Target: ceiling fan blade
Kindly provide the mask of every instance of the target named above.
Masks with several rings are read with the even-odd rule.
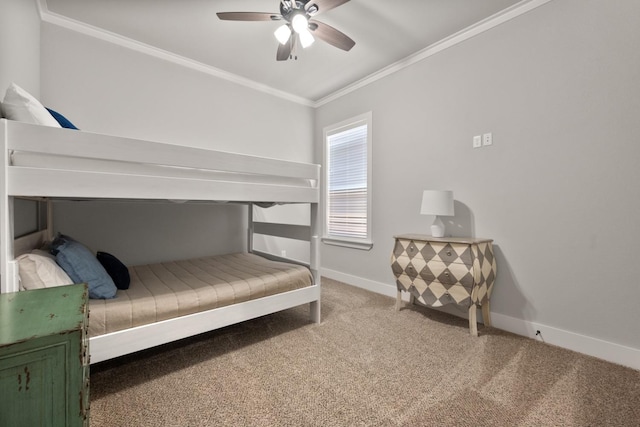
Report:
[[[279,43],[276,57],[277,61],[284,61],[288,60],[291,54],[293,41],[293,35],[284,45]]]
[[[281,20],[282,16],[279,14],[270,13],[250,12],[218,12],[217,14],[218,18],[222,20],[241,21],[274,21]]]
[[[355,41],[340,31],[328,25],[316,20],[309,20],[309,28],[314,36],[334,46],[343,50],[348,51],[355,45]]]
[[[322,13],[332,9],[350,1],[351,0],[310,0],[305,6],[305,10],[309,11],[314,5],[317,11],[315,14]]]

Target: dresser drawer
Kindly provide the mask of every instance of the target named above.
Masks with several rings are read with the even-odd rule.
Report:
[[[426,260],[432,260],[441,261],[447,264],[456,263],[468,265],[472,265],[473,261],[473,257],[470,245],[466,244],[431,242],[426,242],[421,251]]]
[[[465,287],[459,284],[450,285],[446,285],[436,281],[425,281],[419,278],[413,279],[403,274],[397,277],[397,283],[401,285],[404,291],[410,292],[415,298],[427,306],[440,307],[449,304],[455,304],[468,307],[472,304],[471,300],[472,288]]]
[[[405,255],[412,259],[418,257],[428,261],[432,260],[441,261],[446,264],[457,263],[468,265],[472,265],[473,261],[473,255],[469,244],[443,242],[429,242],[414,240],[397,239],[393,252],[395,256]]]
[[[464,307],[468,307],[472,304],[471,299],[471,290],[458,284],[446,287],[437,282],[433,282],[427,287],[433,296],[433,300],[427,302],[428,305],[434,307],[438,307],[450,304],[456,304]]]
[[[430,261],[422,271],[420,275],[425,281],[436,281],[445,285],[449,286],[457,284],[469,289],[473,288],[474,282],[474,278],[469,268],[464,264],[457,264],[453,263],[448,265],[442,262]]]
[[[398,239],[395,244],[393,254],[396,257],[403,256],[407,256],[410,258],[414,258],[419,253],[418,245],[423,246],[419,241],[417,246],[413,240]]]
[[[426,282],[437,281],[443,284],[448,285],[459,284],[470,289],[473,287],[474,279],[470,269],[467,265],[452,263],[448,265],[444,262],[436,261],[425,262],[421,257],[415,257],[412,259],[404,255],[396,258],[391,266],[393,274],[396,278],[404,274],[413,280],[420,278]]]
[[[427,264],[423,258],[419,257],[415,257],[411,258],[404,253],[399,256],[393,257],[391,267],[393,272],[396,277],[401,274],[406,274],[414,278],[420,276]]]

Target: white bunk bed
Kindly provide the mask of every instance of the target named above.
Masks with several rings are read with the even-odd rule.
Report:
[[[39,246],[53,237],[51,207],[49,202],[47,228],[14,240],[13,225],[13,198],[33,198],[38,200],[73,199],[113,199],[193,201],[219,201],[245,203],[249,206],[248,251],[258,253],[252,249],[254,233],[310,241],[310,268],[313,282],[310,286],[93,337],[90,341],[91,364],[300,305],[309,303],[311,320],[320,323],[319,229],[318,216],[319,188],[319,166],[315,165],[97,134],[74,130],[47,127],[0,119],[2,177],[0,185],[0,289],[2,293],[19,291],[18,255]],[[258,223],[253,221],[253,203],[310,203],[310,226]],[[275,258],[267,254],[257,253],[263,256]]]

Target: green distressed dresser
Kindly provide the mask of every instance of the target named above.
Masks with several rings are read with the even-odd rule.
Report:
[[[89,426],[89,355],[87,329],[88,317],[87,290],[85,285],[66,286],[4,294],[0,294],[0,426],[65,426]]]

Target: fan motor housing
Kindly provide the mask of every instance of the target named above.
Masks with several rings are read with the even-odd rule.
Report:
[[[316,5],[312,5],[307,9],[304,8],[311,0],[293,0],[291,1],[280,1],[280,13],[286,21],[290,22],[295,14],[301,12],[308,16],[317,13],[318,9]],[[292,2],[295,1],[296,8],[291,7]]]

